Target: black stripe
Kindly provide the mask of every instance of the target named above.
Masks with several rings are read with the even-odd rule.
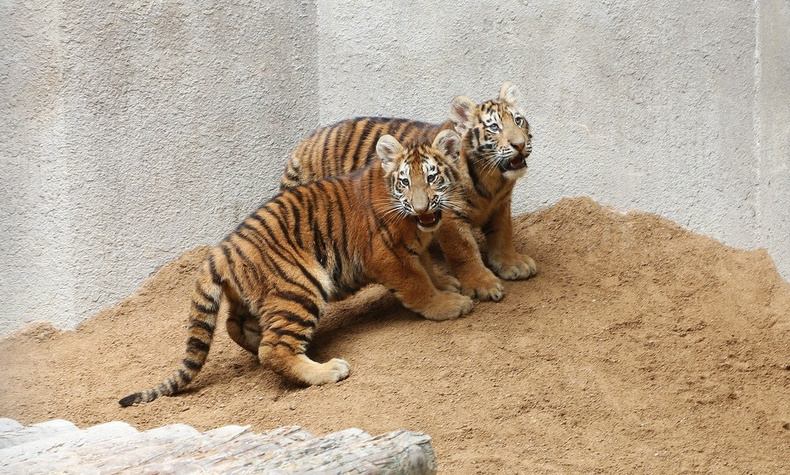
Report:
[[[185,358],[182,362],[185,367],[191,370],[196,371],[201,369],[204,363],[195,361],[188,359]]]
[[[344,253],[344,255],[348,252],[349,248],[347,236],[347,229],[346,231],[348,220],[347,222],[344,206],[339,206],[338,211],[340,216],[340,220],[341,226],[340,225],[341,235],[341,249]],[[345,199],[347,204],[350,205],[351,204],[351,200],[347,192],[343,183],[337,182],[336,185],[338,195],[342,194]]]
[[[316,321],[305,319],[298,315],[292,312],[285,310],[278,310],[274,312],[273,311],[272,316],[280,316],[284,318],[290,322],[298,324],[304,327],[310,327],[315,328],[317,325]]]
[[[473,225],[471,219],[467,214],[460,211],[454,210],[453,213],[457,219],[469,225]]]
[[[174,394],[177,388],[177,387],[176,383],[173,377],[167,379],[165,383],[167,387],[168,391],[168,394]]]
[[[259,249],[260,255],[280,278],[292,285],[299,288],[308,294],[312,293],[311,289],[296,281],[287,276],[281,266],[273,259]],[[280,257],[283,261],[291,263],[288,259],[279,252],[276,248],[269,246],[268,248]],[[238,236],[249,241],[255,245],[246,235],[239,233]],[[265,241],[265,237],[255,234],[268,245]],[[251,230],[256,231],[253,227],[246,225]]]
[[[282,257],[285,261],[297,266],[303,274],[315,287],[321,294],[325,301],[329,297],[318,280],[311,274],[307,270],[299,261],[298,257],[292,255],[292,260],[285,259],[279,252],[279,248],[291,254],[290,251],[282,246],[272,246],[269,248]],[[258,220],[263,225],[270,237],[273,237],[271,229],[265,221],[261,217],[254,213],[252,217]],[[281,220],[277,219],[281,228],[287,239],[290,241],[290,237],[282,224]],[[291,246],[293,247],[293,242],[290,242]],[[267,211],[265,208],[263,211]]]
[[[374,125],[373,121],[368,119],[367,123],[364,126],[361,134],[353,152],[349,156],[353,161],[353,168],[356,169],[360,167],[360,158],[364,158],[366,159],[369,157],[359,157],[360,147],[365,141]]]
[[[292,240],[292,232],[287,229],[284,216],[274,213],[276,212],[268,207],[261,209],[262,212],[267,213],[276,221],[279,228],[282,234],[285,238],[287,242],[289,249],[297,249],[296,243]],[[288,211],[283,204],[279,200],[275,200],[274,203],[280,207],[279,212],[284,214]]]
[[[185,385],[191,382],[192,378],[189,374],[182,369],[178,368],[178,373],[182,380],[182,385]]]
[[[339,250],[336,242],[333,242],[334,264],[333,263],[332,278],[333,282],[337,283],[340,282],[342,274],[342,257]]]
[[[236,288],[241,293],[242,288],[239,280],[233,268],[234,266],[234,261],[230,253],[230,249],[222,242],[221,249],[227,261],[227,267],[232,281]]]
[[[322,148],[322,154],[319,158],[321,174],[321,178],[328,176],[326,170],[326,165],[330,160],[336,157],[329,157],[328,150],[329,144],[331,137],[337,126],[335,126],[328,129],[328,132],[325,137],[323,141]]]
[[[289,202],[291,212],[293,216],[295,222],[293,231],[296,236],[296,241],[300,249],[303,249],[304,247],[301,230],[301,214],[297,206],[298,204],[302,204],[297,202],[296,204]]]
[[[274,234],[272,229],[264,219],[256,214],[250,216],[261,224],[267,235],[262,236],[269,250],[273,252],[282,260],[288,263],[292,263],[298,259],[289,249],[282,245],[279,239]],[[283,251],[288,253],[289,257],[286,257],[283,253]]]
[[[209,270],[211,275],[212,281],[216,285],[222,285],[222,280],[217,271],[213,255],[209,255]]]
[[[200,313],[208,315],[213,315],[217,313],[217,307],[215,306],[209,307],[194,301],[192,301],[192,307]]]
[[[215,330],[215,326],[207,322],[201,321],[203,320],[191,319],[189,326],[190,328],[195,327],[200,328],[206,331],[209,335],[213,335]],[[193,305],[195,304],[193,301]]]
[[[239,245],[232,241],[232,237],[238,236],[238,233],[235,233],[228,242],[233,248],[236,253],[240,256],[242,260],[246,265],[243,269],[248,269],[252,271],[255,275],[255,279],[258,281],[263,281],[262,276],[258,269],[258,265],[251,260],[241,248]]]
[[[492,234],[496,231],[495,230],[493,222],[490,221],[484,225],[481,229],[484,235],[488,235]]]
[[[310,314],[317,318],[320,312],[318,306],[311,300],[307,297],[290,291],[279,290],[275,292],[275,296],[280,298],[284,300],[291,301],[297,303],[301,306]]]
[[[279,345],[284,346],[290,350],[291,352],[299,354],[302,353],[302,349],[296,348],[289,343],[285,341],[281,340],[277,340],[275,343],[263,342],[262,343],[262,344],[270,347],[274,347]]]
[[[190,349],[201,352],[206,353],[209,351],[209,345],[201,340],[195,337],[189,337],[187,344],[188,349]]]
[[[199,295],[205,300],[216,306],[218,305],[218,301],[213,298],[208,294],[200,287],[199,283],[196,284],[196,289]]]
[[[479,182],[479,178],[475,163],[473,162],[468,163],[468,167],[469,174],[474,186],[475,191],[481,196],[486,198],[490,198],[490,194],[486,190],[482,188],[482,184]]]
[[[277,328],[270,328],[273,332],[281,336],[289,336],[295,339],[308,343],[311,341],[309,337],[293,331],[287,329]]]

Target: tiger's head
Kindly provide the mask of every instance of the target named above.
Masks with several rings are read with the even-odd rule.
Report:
[[[526,118],[521,95],[517,87],[509,82],[505,82],[500,89],[499,97],[495,100],[486,101],[479,105],[468,97],[458,96],[453,99],[451,104],[450,117],[456,129],[463,137],[471,158],[481,164],[482,171],[497,171],[508,179],[514,180],[526,174],[526,161],[532,150],[530,128]]]
[[[385,135],[378,140],[376,150],[382,166],[392,199],[386,212],[387,219],[396,220],[409,217],[415,220],[419,229],[423,231],[435,231],[440,223],[443,210],[458,208],[454,190],[458,175],[454,165],[460,156],[461,138],[459,134],[451,130],[445,130],[438,134],[431,145],[424,144],[403,146],[393,136]]]

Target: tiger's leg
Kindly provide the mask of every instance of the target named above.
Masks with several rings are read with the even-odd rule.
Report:
[[[501,278],[509,280],[525,279],[537,274],[537,266],[535,262],[530,256],[519,254],[514,248],[512,236],[511,202],[508,200],[494,212],[489,223],[485,226],[487,246],[488,248],[487,259],[492,268]]]
[[[375,260],[370,271],[375,280],[391,290],[406,308],[416,312],[428,319],[437,321],[456,318],[471,311],[474,305],[472,300],[468,297],[455,292],[439,290],[435,287],[421,261],[420,257],[410,254],[400,256],[390,255]]]
[[[257,356],[260,343],[262,337],[260,323],[257,317],[251,314],[244,303],[239,302],[233,304],[230,308],[226,324],[227,331],[231,339],[244,349]]]
[[[438,266],[436,264],[433,258],[427,250],[422,254],[420,256],[420,260],[426,272],[436,288],[441,290],[457,292],[460,292],[461,286],[460,282],[454,277],[450,275]]]
[[[504,287],[498,278],[483,263],[477,242],[468,224],[455,220],[449,220],[443,223],[437,234],[437,238],[445,258],[461,284],[461,290],[465,295],[482,300],[500,301],[504,295]]]
[[[263,333],[258,353],[261,363],[269,366],[276,372],[289,380],[306,385],[321,385],[336,382],[346,378],[349,373],[349,365],[345,360],[334,358],[325,363],[319,363],[310,359],[305,353],[312,338],[320,316],[326,304],[321,295],[309,295],[302,289],[290,291],[274,290],[267,295],[262,307],[261,322],[265,322],[266,329]]]

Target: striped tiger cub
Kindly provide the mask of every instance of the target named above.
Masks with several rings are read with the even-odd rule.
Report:
[[[517,87],[508,82],[502,85],[498,98],[478,104],[467,97],[458,96],[451,101],[450,120],[440,124],[431,124],[403,119],[364,117],[347,120],[316,130],[294,149],[281,182],[281,188],[285,189],[319,178],[344,174],[364,166],[373,158],[373,148],[379,137],[388,134],[406,142],[431,140],[443,130],[454,129],[463,136],[462,153],[459,168],[467,212],[447,221],[436,237],[450,266],[460,281],[463,293],[482,299],[500,300],[505,293],[501,281],[484,264],[471,227],[481,228],[485,235],[487,263],[500,278],[511,280],[529,278],[538,271],[533,258],[516,252],[512,240],[511,201],[515,181],[526,174],[526,160],[532,151],[530,127],[525,116],[524,103]]]
[[[438,134],[431,145],[403,146],[392,136],[384,135],[377,139],[376,151],[379,159],[351,175],[321,180],[285,190],[254,212],[210,252],[198,275],[190,310],[186,354],[178,370],[155,388],[125,396],[118,402],[122,407],[153,400],[162,395],[171,395],[183,389],[197,375],[206,360],[219,312],[227,313],[230,336],[260,357],[261,362],[289,380],[306,385],[319,385],[340,381],[349,375],[349,364],[338,357],[322,364],[310,359],[305,353],[327,302],[344,296],[373,281],[385,285],[408,308],[433,321],[458,317],[471,311],[474,302],[466,296],[439,288],[447,284],[429,262],[427,247],[442,222],[443,211],[459,207],[453,186],[458,176],[455,165],[459,158],[461,137],[453,130]],[[247,341],[240,333],[244,329],[234,324],[241,320],[254,321],[257,334]]]

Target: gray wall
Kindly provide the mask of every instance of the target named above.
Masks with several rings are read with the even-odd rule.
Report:
[[[283,1],[121,2],[109,6],[86,1],[0,0],[0,152],[3,177],[0,214],[3,303],[0,334],[31,320],[48,320],[67,328],[126,295],[159,266],[193,245],[216,242],[253,208],[273,193],[286,153],[310,128],[352,115],[383,114],[443,121],[450,97],[462,93],[481,100],[495,95],[502,80],[514,80],[525,93],[536,132],[530,174],[517,189],[516,210],[527,211],[554,203],[563,196],[588,195],[615,208],[653,211],[734,246],[767,246],[785,276],[790,276],[790,106],[790,5],[788,1],[606,2],[423,2],[420,7],[398,2]]]

